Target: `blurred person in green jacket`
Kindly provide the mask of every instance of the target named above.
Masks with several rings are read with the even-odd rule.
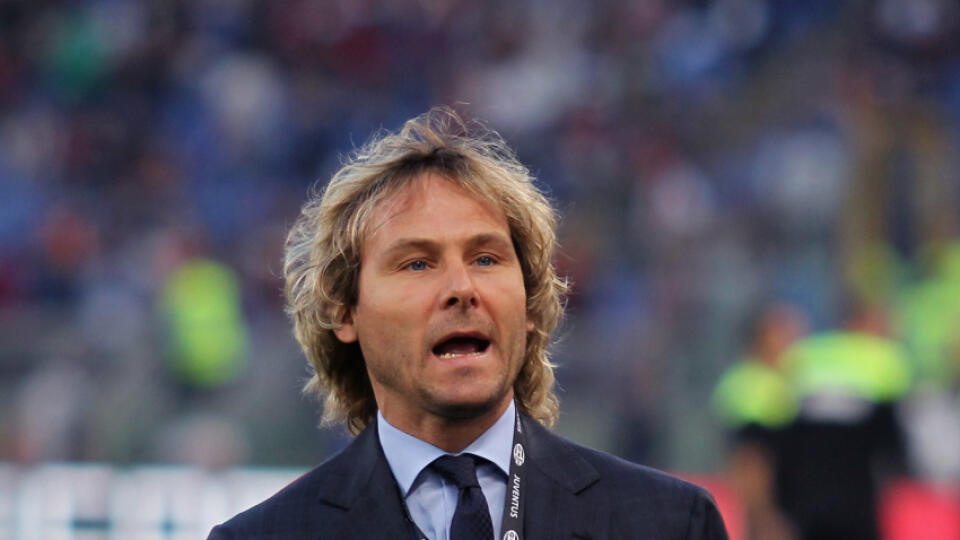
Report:
[[[746,323],[746,349],[742,358],[724,373],[714,392],[713,405],[730,434],[732,447],[728,459],[728,477],[743,506],[747,538],[753,540],[790,540],[796,538],[794,528],[777,505],[775,476],[778,441],[781,432],[794,421],[797,414],[797,402],[789,383],[778,364],[782,351],[807,332],[807,321],[802,312],[788,304],[778,302],[765,305]]]
[[[951,237],[940,241],[930,242],[921,250],[920,263],[923,278],[903,291],[899,299],[897,315],[897,329],[909,354],[916,381],[914,390],[903,408],[911,470],[929,482],[957,484],[960,480],[960,240]]]

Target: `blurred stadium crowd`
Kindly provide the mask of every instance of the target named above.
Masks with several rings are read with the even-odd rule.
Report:
[[[284,315],[280,266],[283,238],[311,184],[329,177],[342,156],[380,127],[391,128],[436,104],[453,104],[502,132],[563,212],[561,268],[574,284],[567,321],[555,354],[563,404],[560,429],[578,440],[657,467],[712,471],[722,466],[724,430],[709,406],[714,385],[747,347],[742,327],[770,304],[789,304],[814,332],[836,327],[851,302],[883,307],[911,361],[912,382],[951,398],[955,421],[960,312],[960,255],[947,256],[958,237],[960,94],[960,8],[946,0],[731,0],[676,2],[426,1],[36,1],[0,1],[0,461],[27,463],[55,460],[188,463],[214,466],[316,463],[346,439],[341,430],[315,430],[317,405],[298,396],[306,368]]]

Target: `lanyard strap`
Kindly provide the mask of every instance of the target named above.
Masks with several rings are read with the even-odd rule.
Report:
[[[524,479],[525,464],[526,442],[519,413],[517,411],[516,416],[511,461],[508,474],[506,495],[504,503],[504,509],[501,527],[502,533],[502,540],[523,540],[523,518],[524,506],[523,502],[526,486]]]
[[[523,521],[525,485],[524,479],[526,442],[519,413],[516,413],[511,459],[507,481],[506,495],[503,507],[504,508],[501,526],[502,535],[501,540],[523,540]],[[411,527],[411,537],[416,540],[429,540],[413,520],[399,486],[397,490],[406,519]]]

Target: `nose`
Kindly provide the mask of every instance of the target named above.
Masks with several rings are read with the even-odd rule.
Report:
[[[455,308],[466,309],[478,306],[478,298],[476,288],[468,267],[462,263],[455,263],[448,266],[446,274],[448,288],[444,295],[443,304],[445,308]]]

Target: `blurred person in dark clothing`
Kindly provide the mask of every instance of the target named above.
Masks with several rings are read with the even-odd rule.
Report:
[[[561,316],[566,283],[556,275],[552,260],[556,245],[555,214],[525,168],[495,133],[463,122],[451,111],[437,110],[407,122],[399,133],[380,135],[335,174],[321,195],[308,202],[287,239],[285,270],[288,302],[298,339],[314,371],[307,390],[326,394],[324,417],[328,422],[343,421],[357,437],[348,447],[267,500],[213,529],[210,539],[318,538],[547,539],[566,537],[688,539],[726,539],[725,527],[708,492],[672,477],[563,440],[548,431],[559,411],[547,347]]]
[[[879,538],[877,504],[882,479],[905,471],[904,440],[896,411],[897,403],[910,388],[911,378],[906,356],[899,344],[887,337],[888,329],[885,310],[878,305],[856,304],[850,307],[844,329],[817,333],[800,340],[784,352],[781,362],[799,405],[797,419],[783,431],[777,443],[776,481],[779,504],[797,525],[802,540],[874,540]]]

